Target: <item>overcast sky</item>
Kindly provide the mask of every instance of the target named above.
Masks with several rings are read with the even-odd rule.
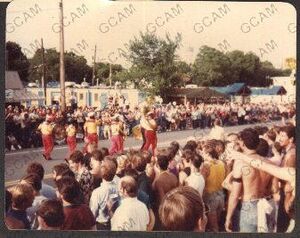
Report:
[[[101,0],[64,0],[65,32],[65,50],[74,52],[85,57],[91,65],[95,44],[97,45],[97,60],[118,63],[128,66],[122,54],[127,52],[126,43],[141,31],[147,31],[162,37],[168,32],[173,38],[177,32],[182,34],[182,45],[178,53],[181,59],[190,62],[194,60],[199,48],[203,45],[211,46],[225,52],[237,49],[247,52],[251,51],[258,55],[261,59],[270,61],[277,67],[282,67],[285,57],[296,57],[296,12],[293,6],[286,3],[275,3],[207,2],[127,1],[116,2]],[[45,48],[55,48],[59,51],[59,0],[14,0],[9,5],[7,11],[7,27],[6,40],[18,42],[27,56],[32,57],[38,42],[43,37]]]

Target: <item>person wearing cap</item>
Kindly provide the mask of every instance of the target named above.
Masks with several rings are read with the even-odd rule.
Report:
[[[40,130],[42,134],[42,140],[44,148],[44,152],[43,155],[46,160],[51,160],[51,153],[53,149],[54,145],[53,136],[52,134],[54,126],[51,124],[52,120],[52,117],[48,115],[47,114],[45,121],[39,125],[38,130]]]
[[[111,125],[111,147],[109,151],[110,155],[112,155],[116,153],[123,152],[124,148],[124,135],[125,135],[122,121],[120,121],[118,116],[116,114],[113,118],[112,116]]]
[[[145,143],[142,148],[142,150],[149,150],[149,149],[151,145],[152,154],[155,154],[155,150],[157,145],[157,136],[156,132],[157,128],[157,124],[155,120],[154,119],[154,113],[155,112],[151,111],[146,114],[146,117],[142,117],[141,122],[142,127],[145,129],[144,136],[145,134]]]
[[[66,126],[66,131],[67,139],[66,139],[69,150],[69,155],[70,155],[75,151],[76,147],[76,129],[74,125],[74,121],[69,121],[68,124],[67,128]]]
[[[88,145],[92,143],[95,143],[98,148],[98,143],[97,126],[101,123],[95,119],[95,113],[93,112],[89,112],[88,114],[88,118],[84,125],[85,139],[86,143],[83,149],[83,153],[86,153]]]

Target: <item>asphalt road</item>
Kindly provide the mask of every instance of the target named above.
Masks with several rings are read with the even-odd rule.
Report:
[[[10,152],[6,153],[5,158],[5,186],[8,187],[17,183],[20,178],[25,175],[26,168],[30,163],[35,161],[40,163],[44,166],[45,172],[45,182],[52,185],[52,167],[57,164],[63,162],[68,152],[67,146],[55,146],[52,155],[53,160],[49,161],[44,160],[42,154],[43,150],[42,148],[36,149],[30,149]],[[185,143],[188,137],[193,137],[200,138],[209,134],[210,129],[197,129],[195,130],[176,131],[170,132],[166,132],[158,134],[158,146],[160,147],[169,145],[174,140],[178,141],[181,145]],[[131,137],[128,137],[125,142],[125,148],[140,148],[142,142]],[[261,124],[255,124],[250,125],[246,125],[229,127],[224,128],[226,133],[236,132],[240,131],[245,128],[250,127],[257,125],[263,125]],[[101,147],[110,147],[110,140],[100,140],[98,146]],[[83,149],[83,144],[78,144],[76,149]],[[270,125],[275,123],[267,123],[266,126]],[[277,125],[281,122],[276,122]]]

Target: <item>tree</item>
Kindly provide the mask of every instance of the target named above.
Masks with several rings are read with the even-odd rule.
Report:
[[[28,82],[29,71],[29,67],[30,65],[29,61],[22,51],[20,45],[14,42],[9,41],[6,43],[7,57],[7,64],[8,70],[14,71],[18,71],[20,78],[23,82]]]
[[[230,73],[231,65],[229,58],[225,54],[218,50],[214,48],[203,45],[199,50],[199,52],[196,57],[195,62],[193,66],[193,70],[192,81],[196,84],[202,86],[224,86],[228,84],[232,81],[230,77]]]
[[[65,58],[65,81],[71,81],[77,83],[81,83],[85,77],[87,82],[91,82],[92,74],[92,68],[87,65],[87,61],[83,56],[79,56],[71,52],[67,52],[64,54]],[[45,52],[46,75],[46,82],[53,81],[59,81],[59,53],[53,48],[49,49],[46,49]],[[35,53],[33,57],[30,61],[31,65],[30,66],[30,81],[36,81],[36,80],[40,81],[42,74],[42,52],[39,48]]]
[[[180,47],[181,39],[181,35],[178,33],[174,40],[167,34],[165,39],[159,38],[153,34],[145,33],[140,33],[140,38],[135,37],[132,41],[129,42],[129,52],[127,57],[132,66],[128,71],[118,74],[118,78],[124,77],[123,82],[131,82],[139,89],[146,91],[151,95],[159,95],[164,98],[166,96],[166,92],[171,88],[177,86],[182,83],[180,76],[177,70],[176,62],[178,58],[175,51]]]
[[[98,77],[100,81],[106,83],[104,84],[109,85],[109,78],[110,68],[110,64],[108,63],[98,62],[100,63],[96,63],[95,68],[96,68],[96,72],[95,75],[97,79]],[[124,70],[122,66],[123,65],[117,64],[113,64],[111,65],[112,77],[112,82],[116,82],[117,80],[115,76],[118,72],[120,72]]]

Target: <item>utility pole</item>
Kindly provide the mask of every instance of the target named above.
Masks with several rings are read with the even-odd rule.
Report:
[[[94,57],[93,68],[93,73],[92,82],[92,86],[94,86],[95,77],[96,63],[96,54],[97,46],[95,45]]]
[[[46,89],[46,74],[45,59],[44,53],[43,38],[41,40],[42,59],[42,80],[41,84],[44,91],[44,93],[45,107],[47,104]]]
[[[59,4],[60,14],[60,82],[61,100],[61,110],[64,112],[66,108],[65,88],[65,75],[64,56],[64,34],[63,15],[63,0],[61,0]]]
[[[112,73],[112,67],[110,62],[109,65],[109,77],[110,89],[112,86],[112,77],[111,79]]]

